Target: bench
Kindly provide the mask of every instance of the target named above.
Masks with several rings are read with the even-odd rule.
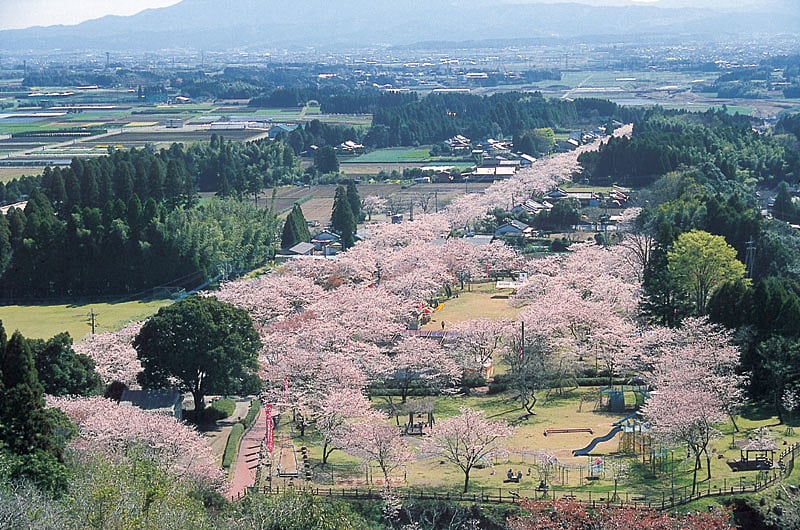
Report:
[[[593,434],[593,430],[590,428],[562,428],[558,429],[546,429],[544,432],[544,436],[548,436],[549,434],[566,433],[576,433],[583,432]]]

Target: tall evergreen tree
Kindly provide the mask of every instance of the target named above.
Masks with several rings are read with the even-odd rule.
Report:
[[[2,439],[5,446],[18,455],[31,454],[38,450],[52,452],[54,448],[50,439],[52,430],[46,414],[42,387],[39,381],[32,353],[22,334],[16,331],[6,345],[3,361],[3,372],[2,376],[4,391],[2,406]]]
[[[357,223],[361,218],[361,200],[354,180],[349,180],[347,187],[347,197],[351,210]]]
[[[353,246],[356,227],[356,221],[349,203],[346,190],[343,186],[337,186],[335,194],[333,207],[331,217],[331,224],[334,230],[341,236],[343,248],[347,249]]]
[[[288,249],[300,242],[306,242],[310,241],[310,234],[306,220],[299,204],[295,204],[292,210],[286,219],[282,233],[281,248]]]

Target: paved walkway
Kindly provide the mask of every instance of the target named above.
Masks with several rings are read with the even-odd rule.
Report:
[[[252,426],[242,437],[228,492],[228,499],[237,499],[244,496],[247,488],[254,485],[259,464],[261,444],[265,437],[266,419],[265,410],[262,406],[258,417]]]
[[[241,419],[245,417],[248,412],[251,398],[235,398],[236,406],[234,413],[229,417],[219,421],[213,426],[204,425],[199,427],[200,433],[205,437],[215,456],[218,464],[221,465],[224,452],[228,437],[233,426]]]

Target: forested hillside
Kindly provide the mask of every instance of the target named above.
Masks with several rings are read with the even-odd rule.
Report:
[[[727,180],[739,182],[752,181],[762,185],[775,186],[779,181],[796,179],[800,174],[800,153],[797,149],[796,137],[793,142],[784,137],[764,135],[754,130],[751,118],[738,115],[730,116],[724,109],[710,110],[705,113],[690,113],[683,111],[666,111],[655,107],[634,121],[634,133],[632,137],[612,138],[596,152],[583,153],[579,160],[584,168],[584,174],[589,181],[597,184],[612,181],[622,185],[643,186],[653,183],[659,176],[682,167],[696,166],[707,162],[715,165]],[[787,121],[785,126],[791,128],[791,121]]]
[[[250,269],[265,262],[274,251],[279,226],[274,214],[243,199],[265,187],[292,181],[299,171],[292,149],[279,142],[231,143],[215,136],[209,144],[196,144],[186,148],[178,144],[158,152],[148,149],[113,152],[96,160],[74,160],[68,168],[47,168],[41,177],[13,181],[0,189],[4,200],[12,202],[30,194],[24,210],[14,209],[0,219],[0,281],[3,298],[13,299],[133,293],[156,286],[175,288],[193,287],[224,270]],[[226,201],[198,201],[198,191],[214,192]]]

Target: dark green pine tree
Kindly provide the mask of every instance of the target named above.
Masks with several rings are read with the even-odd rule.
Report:
[[[2,439],[5,446],[18,455],[31,454],[39,450],[51,453],[57,451],[51,440],[52,430],[50,422],[46,413],[42,387],[39,381],[33,357],[28,344],[20,332],[16,331],[6,345],[3,361],[3,373],[2,377],[4,398],[2,402]]]
[[[351,208],[351,210],[357,223],[361,218],[361,200],[355,183],[353,180],[349,180],[347,187],[347,198]]]
[[[308,225],[301,208],[299,204],[295,204],[292,210],[287,217],[283,229],[281,243],[282,248],[287,249],[292,247],[298,243],[310,241],[310,233],[308,229]]]
[[[342,239],[342,245],[345,250],[352,247],[354,243],[354,236],[356,228],[356,221],[349,203],[346,190],[343,186],[337,186],[335,194],[331,218],[331,224],[334,230],[339,234]]]

